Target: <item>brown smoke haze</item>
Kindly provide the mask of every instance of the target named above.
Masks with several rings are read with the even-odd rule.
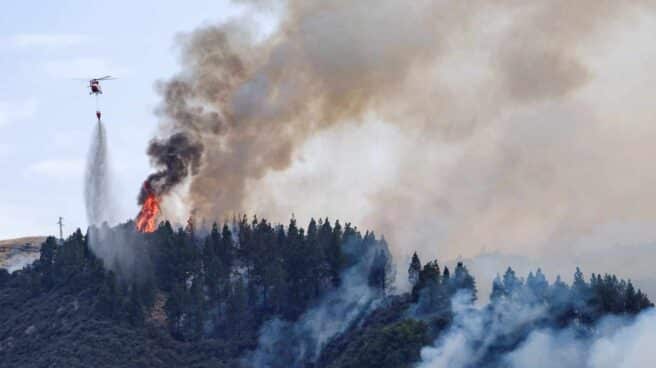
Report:
[[[649,1],[485,1],[391,0],[359,1],[291,0],[285,3],[274,1],[238,1],[252,11],[273,12],[279,24],[263,37],[251,23],[238,20],[226,24],[203,27],[180,37],[182,72],[158,86],[164,99],[158,113],[162,121],[161,138],[180,133],[202,146],[202,156],[188,186],[186,213],[166,213],[170,217],[184,218],[189,212],[208,221],[221,220],[235,213],[253,213],[276,220],[330,215],[385,233],[397,255],[405,256],[413,250],[441,258],[470,257],[493,251],[530,255],[574,254],[596,248],[618,245],[656,240],[656,194],[654,97],[656,90],[655,2]],[[595,235],[628,226],[641,229],[596,241]],[[162,167],[165,160],[152,157]]]

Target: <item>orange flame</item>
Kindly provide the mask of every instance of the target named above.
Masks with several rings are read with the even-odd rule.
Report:
[[[156,222],[160,209],[159,204],[159,200],[153,192],[149,193],[142,206],[142,208],[137,217],[136,222],[136,227],[138,231],[150,233],[156,231]]]

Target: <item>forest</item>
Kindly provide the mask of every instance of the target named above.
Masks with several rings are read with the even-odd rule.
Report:
[[[325,219],[311,220],[305,229],[292,218],[287,226],[244,216],[221,225],[214,224],[210,229],[176,228],[164,221],[153,233],[137,233],[133,221],[114,227],[89,228],[86,234],[79,229],[63,241],[50,237],[42,244],[40,258],[22,270],[10,273],[0,268],[0,367],[412,367],[421,360],[421,351],[456,323],[459,308],[480,309],[492,322],[509,304],[540,308],[541,314],[482,347],[477,367],[499,367],[498,353],[515,349],[535,328],[575,328],[582,338],[593,333],[598,322],[609,315],[630,318],[654,306],[646,295],[629,281],[610,274],[585,276],[577,267],[570,286],[558,276],[552,284],[540,269],[520,278],[510,267],[495,279],[488,303],[481,305],[474,277],[463,263],[440,265],[436,259],[423,262],[415,252],[408,265],[395,265],[385,238],[347,223]],[[94,252],[93,242],[128,251],[101,258]],[[406,277],[411,289],[406,291],[395,288],[397,277]]]

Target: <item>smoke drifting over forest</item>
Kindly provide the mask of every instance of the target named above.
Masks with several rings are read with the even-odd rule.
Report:
[[[656,54],[648,45],[656,26],[652,1],[533,1],[412,1],[291,1],[238,1],[242,5],[270,15],[278,21],[272,32],[263,34],[244,18],[218,25],[207,25],[180,37],[181,73],[157,85],[164,101],[158,110],[162,128],[149,153],[157,167],[167,167],[167,139],[174,134],[193,144],[201,159],[188,161],[167,177],[165,189],[177,185],[182,171],[191,175],[186,214],[163,214],[184,219],[189,212],[207,221],[220,220],[235,213],[256,213],[275,219],[286,219],[292,212],[304,219],[320,208],[333,217],[349,218],[373,230],[385,227],[394,255],[407,256],[412,249],[449,258],[475,256],[485,249],[533,255],[562,254],[572,242],[584,247],[615,246],[586,240],[608,232],[619,245],[655,239],[656,233],[648,224],[656,220],[656,175],[650,164],[656,129],[650,118],[654,85],[651,60]],[[641,230],[626,235],[617,228],[633,226]]]
[[[560,329],[555,326],[545,326],[541,328],[529,327],[549,313],[543,306],[532,306],[514,299],[479,309],[474,308],[454,298],[454,306],[455,318],[452,327],[431,347],[427,347],[422,350],[422,362],[416,368],[461,368],[477,366],[518,368],[527,367],[549,368],[553,367],[570,368],[580,367],[599,368],[624,367],[647,367],[655,363],[656,356],[644,345],[655,339],[653,328],[656,322],[656,317],[653,311],[644,312],[636,319],[625,319],[612,316],[604,318],[595,328],[595,333],[586,336],[575,326],[564,329]],[[498,349],[504,338],[515,335],[524,328],[526,337],[524,341],[513,349]]]

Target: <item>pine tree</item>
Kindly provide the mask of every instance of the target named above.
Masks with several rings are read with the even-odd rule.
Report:
[[[302,313],[308,301],[308,296],[312,294],[308,281],[308,273],[309,267],[306,261],[308,256],[302,231],[296,226],[296,220],[292,218],[287,228],[284,263],[285,273],[287,276],[289,284],[289,310],[287,311],[289,318],[294,318]]]
[[[418,301],[421,295],[424,288],[431,287],[435,288],[440,286],[440,280],[441,276],[438,263],[435,259],[433,261],[426,263],[422,269],[419,273],[418,280],[415,284],[412,289],[412,299],[415,303]]]
[[[185,285],[177,283],[173,286],[169,296],[165,304],[164,309],[166,313],[170,334],[174,337],[181,340],[184,340],[184,329],[183,322],[184,308],[186,304],[186,295]]]
[[[419,281],[419,277],[421,270],[421,262],[416,252],[414,252],[409,266],[408,273],[408,279],[411,287],[414,287]]]
[[[152,308],[155,303],[156,296],[157,290],[156,286],[155,281],[152,277],[147,277],[141,283],[137,283],[138,291],[140,298],[141,303],[145,311]]]
[[[216,253],[220,247],[221,237],[218,231],[218,227],[215,223],[209,236],[206,237],[203,245],[202,254],[203,274],[208,291],[208,295],[211,300],[215,301],[219,299],[219,286],[221,283],[224,271],[222,262]]]
[[[443,282],[447,282],[450,281],[450,272],[448,267],[446,266],[445,265],[443,272],[443,277],[442,275]]]
[[[510,296],[514,294],[519,291],[522,286],[522,282],[516,275],[515,271],[509,266],[503,276],[503,284],[506,296]]]
[[[252,229],[245,214],[238,223],[237,226],[237,233],[238,245],[237,249],[238,253],[238,257],[246,268],[249,273],[252,266],[251,262],[253,258],[253,242]]]
[[[11,277],[7,269],[3,268],[0,268],[0,287],[2,287],[8,282]]]
[[[316,222],[313,217],[308,225],[307,234],[305,238],[305,246],[307,249],[308,257],[307,262],[309,267],[308,274],[308,284],[311,290],[310,292],[312,297],[318,297],[321,291],[322,285],[323,270],[321,256],[322,251],[320,247],[318,229]]]
[[[439,265],[436,259],[432,261],[425,264],[421,272],[420,271],[419,283],[422,287],[426,285],[431,284],[440,285],[441,275]]]
[[[97,300],[94,308],[102,315],[108,318],[115,318],[118,314],[118,294],[115,275],[113,271],[108,271],[99,292]]]
[[[419,276],[419,281],[413,290],[413,300],[417,301],[418,305],[418,312],[424,314],[441,313],[446,311],[450,305],[450,301],[446,290],[443,286],[441,280],[441,274],[437,259],[425,264]]]
[[[625,306],[626,312],[631,314],[635,314],[639,312],[639,301],[637,297],[637,294],[631,281],[629,279],[626,289],[624,297],[625,302]]]
[[[224,224],[221,234],[221,239],[219,248],[215,251],[217,255],[223,264],[224,276],[231,270],[233,263],[235,252],[235,247],[232,233],[230,229],[227,224]]]
[[[155,233],[155,245],[156,249],[155,258],[155,267],[158,286],[164,291],[170,291],[175,283],[176,281],[175,273],[176,263],[176,249],[178,246],[176,243],[175,234],[171,225],[167,220],[160,225]]]
[[[469,292],[470,296],[470,302],[474,303],[473,302],[477,300],[477,290],[474,277],[473,278],[466,267],[462,262],[458,262],[456,266],[454,277],[454,285],[456,290],[465,290]]]
[[[189,317],[188,340],[195,341],[200,340],[203,335],[203,330],[206,313],[206,307],[202,290],[202,283],[200,279],[193,279],[190,291],[189,304],[186,309],[187,309]]]
[[[48,237],[41,247],[40,252],[39,265],[45,267],[51,267],[54,262],[54,259],[57,246],[57,240],[53,237]]]
[[[392,267],[390,257],[386,250],[387,249],[379,249],[374,257],[371,265],[369,269],[369,286],[373,288],[383,297],[391,286],[392,281],[390,276]]]
[[[248,310],[248,297],[244,282],[240,276],[233,282],[232,290],[227,302],[226,311],[226,315],[228,324],[227,335],[236,338],[242,336],[249,329],[252,319],[252,315]]]
[[[644,294],[639,288],[636,295],[636,299],[638,300],[638,310],[641,311],[649,308],[653,308],[654,304],[650,301],[646,294]]]
[[[490,295],[490,299],[493,303],[499,300],[507,295],[507,293],[504,287],[504,285],[499,274],[497,274],[494,280],[493,279],[491,294]]]
[[[126,307],[127,321],[133,326],[139,326],[143,325],[144,319],[144,311],[141,299],[139,294],[139,290],[136,284],[133,284],[130,289],[129,297],[127,303]]]
[[[455,288],[454,281],[451,277],[450,271],[448,267],[446,265],[443,270],[442,277],[442,286],[445,290],[446,295],[450,298],[451,297],[455,294],[456,289]]]
[[[271,286],[270,290],[267,296],[268,304],[268,311],[273,315],[282,315],[286,309],[288,301],[288,293],[289,293],[286,274],[281,260],[277,258],[276,259],[272,259],[267,270],[266,278],[268,279]]]
[[[547,295],[547,291],[549,286],[548,282],[545,276],[539,267],[534,276],[531,272],[527,278],[526,285],[530,292],[529,298],[531,302],[536,302],[540,303],[544,301]]]
[[[576,272],[575,272],[573,281],[572,286],[573,291],[579,294],[579,295],[583,295],[587,293],[588,289],[588,286],[584,279],[583,273],[581,271],[579,267],[576,267]],[[596,279],[593,273],[593,283]]]
[[[602,281],[600,276],[598,277],[594,274],[592,274],[590,284],[586,283],[582,272],[577,266],[574,276],[571,288],[570,289],[570,298],[572,306],[572,311],[573,315],[580,320],[587,323],[593,322],[598,316],[596,315],[600,305],[599,292],[602,287]]]
[[[47,290],[54,286],[55,280],[53,270],[55,258],[57,247],[57,240],[53,237],[48,237],[41,247],[40,252],[40,257],[37,263],[37,267],[41,269],[42,275],[42,286]]]
[[[318,248],[318,231],[317,224],[314,218],[311,218],[311,219],[308,225],[306,238],[307,242],[310,246],[312,249]]]
[[[331,281],[334,287],[338,287],[341,283],[341,273],[343,262],[343,257],[341,249],[342,241],[342,229],[339,221],[336,221],[332,232],[332,236],[326,253],[326,257],[329,269],[329,273]]]
[[[29,289],[32,296],[36,296],[40,294],[42,287],[41,274],[34,270],[32,265],[26,265],[25,269],[29,278]]]
[[[569,321],[575,317],[572,302],[570,297],[571,295],[569,286],[562,281],[559,274],[553,284],[549,288],[547,294],[547,300],[550,313],[559,326],[565,326]]]

